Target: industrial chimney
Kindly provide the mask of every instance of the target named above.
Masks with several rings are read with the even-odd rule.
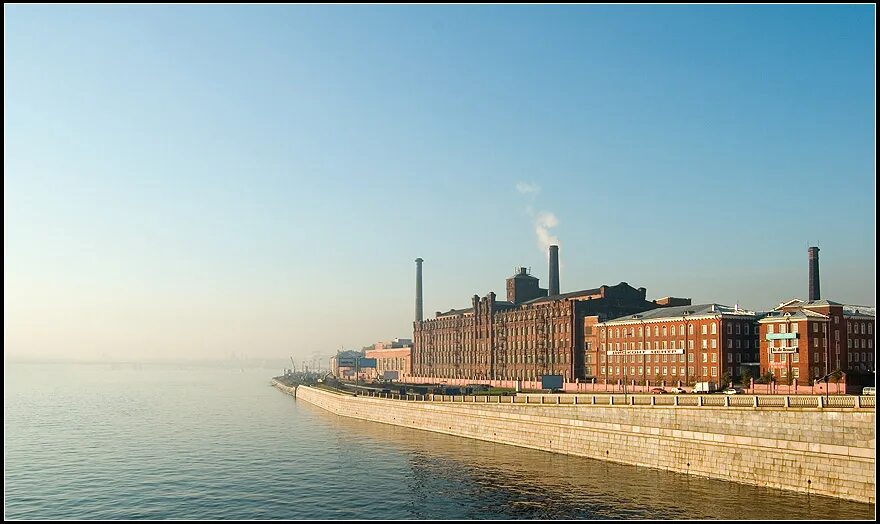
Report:
[[[809,286],[808,301],[820,300],[820,290],[819,267],[818,257],[819,247],[808,247],[809,273]]]
[[[549,248],[549,282],[548,295],[551,296],[560,294],[559,277],[558,245],[551,245]]]
[[[415,321],[423,321],[423,308],[422,285],[422,265],[423,259],[420,258],[415,259],[416,265],[416,292],[415,315]]]

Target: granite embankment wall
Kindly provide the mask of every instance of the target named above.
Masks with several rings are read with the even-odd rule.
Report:
[[[820,409],[628,405],[516,404],[440,401],[411,401],[347,395],[300,385],[295,393],[297,398],[339,415],[482,440],[782,489],[833,496],[862,502],[875,503],[875,410],[862,408]]]

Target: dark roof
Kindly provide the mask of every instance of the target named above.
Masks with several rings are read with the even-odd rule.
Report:
[[[451,309],[445,312],[440,312],[438,317],[471,313],[475,310],[471,306],[470,308],[460,309]],[[514,303],[507,301],[499,301],[495,300],[494,304],[496,308],[509,308],[516,307]]]
[[[592,289],[584,290],[560,294],[541,297],[524,302],[524,304],[531,304],[551,301],[564,300],[581,296],[594,295],[600,292],[601,288],[594,288]]]

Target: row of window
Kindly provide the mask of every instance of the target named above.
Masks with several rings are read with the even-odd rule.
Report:
[[[685,367],[678,367],[656,366],[653,369],[653,375],[659,375],[686,376],[685,371]],[[629,376],[647,375],[651,375],[651,367],[634,367],[629,367]],[[603,366],[599,369],[602,375],[610,374],[615,375],[621,375],[621,367],[607,367]],[[711,369],[711,376],[715,377],[719,374],[717,366],[708,367],[703,365],[702,370],[702,376],[708,376]],[[688,374],[694,376],[694,366],[688,366]],[[623,366],[623,372],[627,373],[627,368]]]
[[[873,323],[869,322],[851,322],[847,321],[847,333],[864,334],[873,334]]]
[[[854,339],[848,339],[848,349],[873,349],[873,340],[858,339],[852,340]]]
[[[645,331],[641,326],[636,329],[635,327],[623,328],[623,336],[651,336],[651,326],[646,327]],[[661,326],[653,326],[653,336],[667,336],[667,325]],[[717,334],[717,324],[713,322],[709,328],[706,324],[701,325],[701,333],[706,336],[708,330],[710,329],[712,334]],[[680,324],[678,328],[678,334],[683,337],[685,333],[685,324]],[[694,324],[688,324],[687,330],[690,335],[694,335]],[[613,333],[615,338],[620,338],[621,334],[620,328],[615,328]],[[669,335],[674,336],[676,330],[674,325],[669,330]],[[749,325],[745,324],[745,334],[749,334]],[[740,333],[740,324],[737,324],[737,333]],[[605,338],[605,331],[603,328],[601,337]],[[609,327],[608,333],[609,337],[612,335]],[[731,327],[729,324],[728,330],[730,334]]]

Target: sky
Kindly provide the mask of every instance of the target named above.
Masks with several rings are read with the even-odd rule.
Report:
[[[505,279],[524,265],[547,286],[547,244],[559,243],[562,292],[623,283],[647,288],[648,299],[673,296],[763,310],[807,292],[807,246],[819,244],[822,298],[875,306],[876,230],[874,5],[752,6],[296,6],[135,6],[6,5],[4,11],[4,357],[114,360],[310,356],[412,335],[416,257],[424,258],[424,313],[469,306],[472,294],[505,293]]]

